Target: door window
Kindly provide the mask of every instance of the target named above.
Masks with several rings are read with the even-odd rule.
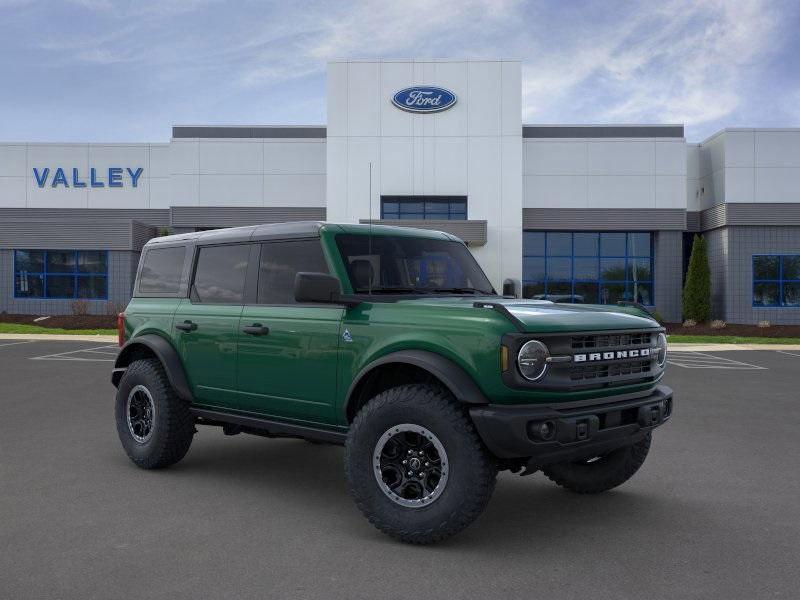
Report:
[[[213,304],[242,304],[250,246],[246,244],[200,247],[192,292],[192,301]]]
[[[262,243],[258,287],[258,304],[295,304],[294,289],[295,276],[299,272],[308,272],[329,273],[319,239],[275,242]]]

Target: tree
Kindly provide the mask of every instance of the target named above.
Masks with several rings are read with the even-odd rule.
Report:
[[[695,234],[683,294],[683,311],[685,319],[691,319],[699,323],[709,320],[711,311],[710,273],[705,242],[703,237]]]

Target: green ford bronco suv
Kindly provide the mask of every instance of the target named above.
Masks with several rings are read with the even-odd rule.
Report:
[[[640,468],[650,448],[652,430],[671,417],[672,391],[661,384],[667,353],[664,331],[642,307],[571,305],[499,296],[465,245],[450,234],[405,228],[321,223],[292,223],[235,228],[155,238],[144,246],[131,302],[119,318],[120,350],[111,379],[117,388],[116,425],[123,447],[133,462],[144,469],[162,468],[182,460],[199,425],[221,427],[226,434],[250,433],[270,437],[294,437],[345,445],[344,464],[349,487],[358,507],[377,528],[408,543],[430,543],[452,536],[475,520],[488,504],[499,469],[527,474],[540,470],[558,485],[579,493],[598,493],[622,484]]]

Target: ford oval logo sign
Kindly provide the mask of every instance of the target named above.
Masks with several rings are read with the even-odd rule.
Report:
[[[450,108],[456,103],[457,99],[455,94],[447,89],[431,86],[416,86],[403,89],[395,93],[392,99],[392,103],[397,107],[406,111],[418,113],[430,113],[439,112]]]

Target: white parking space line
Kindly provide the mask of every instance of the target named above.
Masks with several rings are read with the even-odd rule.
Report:
[[[785,351],[778,350],[775,352],[791,356],[800,357],[800,353],[796,353]]]
[[[9,346],[13,346],[23,344],[29,344],[34,342],[37,340],[26,340],[24,341],[20,341],[4,343],[0,343],[0,348]]]
[[[114,362],[114,358],[90,358],[75,356],[82,353],[89,354],[98,354],[108,356],[116,356],[116,352],[112,353],[107,350],[111,348],[117,348],[113,345],[105,345],[101,346],[81,349],[36,357],[32,357],[31,360],[49,360],[72,361],[95,362]]]
[[[708,354],[703,352],[691,351],[677,351],[669,354],[667,362],[672,365],[690,369],[716,369],[739,370],[768,370],[765,367]]]

